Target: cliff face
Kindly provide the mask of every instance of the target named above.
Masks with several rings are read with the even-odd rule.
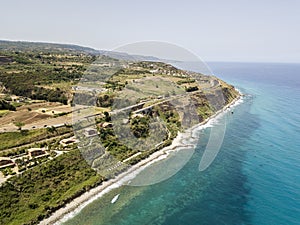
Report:
[[[223,81],[222,82],[222,91],[226,105],[230,103],[240,95],[238,91],[236,90],[234,86],[228,84]]]

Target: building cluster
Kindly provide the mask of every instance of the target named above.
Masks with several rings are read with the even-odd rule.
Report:
[[[47,148],[31,148],[27,150],[29,152],[25,155],[24,155],[17,157],[13,158],[7,157],[0,157],[0,169],[8,168],[12,168],[16,166],[16,161],[19,159],[23,159],[27,158],[29,160],[36,158],[41,158],[49,156],[49,153],[47,153]]]

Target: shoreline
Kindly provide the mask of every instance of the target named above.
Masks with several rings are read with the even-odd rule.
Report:
[[[85,207],[92,202],[101,197],[112,190],[117,188],[127,183],[139,174],[143,170],[147,167],[154,163],[167,158],[171,151],[179,150],[184,148],[188,148],[195,147],[194,144],[183,143],[188,138],[194,139],[194,132],[210,127],[209,123],[224,113],[228,112],[231,108],[236,106],[242,103],[242,98],[243,94],[237,89],[236,89],[239,93],[238,97],[211,116],[200,123],[186,130],[182,133],[178,133],[175,139],[173,140],[171,145],[164,148],[151,154],[148,158],[142,160],[124,172],[112,179],[105,181],[98,186],[86,192],[80,196],[74,199],[69,203],[63,207],[54,212],[51,216],[47,218],[42,220],[38,225],[57,225],[62,223],[70,219],[76,215]]]

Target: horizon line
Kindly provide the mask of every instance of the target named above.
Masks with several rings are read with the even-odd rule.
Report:
[[[66,45],[82,47],[86,48],[90,48],[96,51],[104,51],[117,52],[110,49],[104,49],[106,48],[100,49],[99,49],[93,46],[88,46],[83,44],[77,43],[55,42],[53,41],[29,40],[22,40],[4,39],[0,38],[0,41],[15,42],[20,42],[42,44],[51,44]],[[266,61],[255,61],[249,60],[249,61],[229,60],[218,59],[214,60],[205,60],[207,61],[202,60],[206,63],[256,63],[275,64],[300,64],[300,60],[299,62],[291,61]],[[149,57],[156,57],[154,56],[146,56]],[[192,62],[194,61],[190,61],[188,62]],[[202,59],[204,58],[202,57],[201,57]],[[143,56],[145,55],[140,55]]]

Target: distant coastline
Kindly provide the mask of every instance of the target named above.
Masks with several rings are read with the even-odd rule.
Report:
[[[195,130],[205,129],[207,124],[214,119],[226,112],[233,107],[241,103],[243,94],[237,89],[236,89],[239,95],[228,104],[208,118],[202,122],[188,129],[182,133],[178,133],[175,139],[173,140],[171,145],[164,148],[152,154],[147,158],[139,162],[126,171],[120,174],[114,178],[104,182],[100,185],[86,192],[73,200],[64,207],[57,210],[49,217],[43,220],[38,224],[42,225],[46,225],[53,224],[57,225],[68,220],[76,215],[85,207],[92,202],[101,197],[112,190],[121,186],[125,184],[131,180],[147,167],[156,162],[164,159],[168,157],[170,151],[177,150],[193,146],[181,142],[187,137],[192,137]]]

